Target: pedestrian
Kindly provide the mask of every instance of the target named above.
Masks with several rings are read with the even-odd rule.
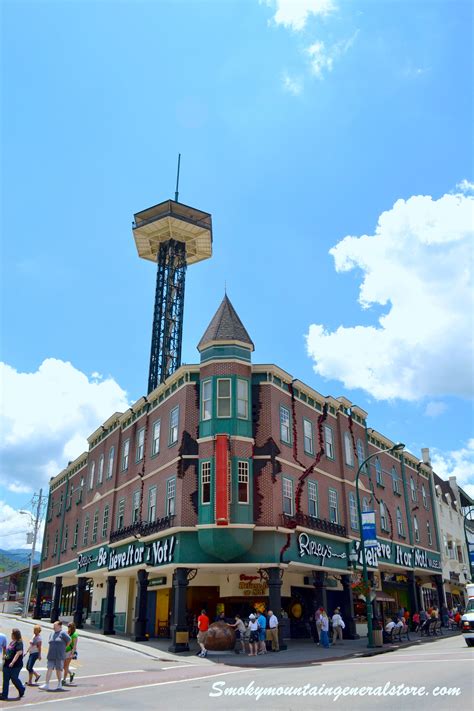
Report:
[[[72,683],[76,672],[69,672],[69,668],[72,660],[77,658],[77,652],[78,634],[74,622],[70,622],[68,625],[68,634],[70,638],[70,641],[66,647],[66,655],[64,665],[63,679],[62,683],[64,686],[67,682],[67,677],[69,673],[69,683]]]
[[[3,684],[2,693],[0,696],[0,700],[7,701],[10,681],[10,679],[17,690],[19,694],[18,698],[21,699],[25,693],[25,687],[19,678],[20,672],[23,666],[23,659],[24,647],[20,630],[13,627],[11,634],[11,641],[7,646],[4,659],[3,672]]]
[[[345,628],[345,624],[340,614],[340,607],[335,608],[332,620],[333,636],[332,643],[335,644],[337,639],[340,639],[342,645],[343,643],[343,629]]]
[[[223,611],[216,615],[214,622],[225,622],[225,614]]]
[[[266,634],[267,620],[262,610],[258,616],[257,621],[258,625],[259,645],[258,654],[266,654]]]
[[[320,623],[321,627],[320,638],[321,643],[324,648],[329,648],[330,645],[329,640],[329,619],[326,612],[323,608],[320,608]]]
[[[279,639],[278,628],[279,624],[278,619],[273,613],[270,609],[267,614],[268,614],[268,626],[270,634],[272,646],[272,652],[279,652]]]
[[[244,637],[245,637],[245,625],[241,618],[239,614],[235,614],[235,624],[227,623],[229,627],[235,628],[236,645],[234,650],[236,654],[239,654],[240,652],[245,653]],[[242,649],[237,649],[237,643],[241,648]]]
[[[255,615],[252,612],[249,616],[249,628],[250,632],[249,641],[249,656],[256,656],[259,644],[259,636],[258,623]]]
[[[320,646],[321,640],[321,615],[323,611],[323,610],[322,606],[315,611],[315,623],[318,639],[317,646]]]
[[[42,638],[41,637],[41,626],[35,625],[33,630],[34,634],[29,644],[27,652],[29,655],[26,666],[29,676],[29,680],[25,683],[30,686],[33,686],[33,676],[35,676],[35,682],[38,682],[41,675],[35,672],[33,667],[36,662],[41,659]]]
[[[316,644],[319,642],[317,630],[316,625],[315,614],[312,614],[309,619],[310,633],[313,640]]]
[[[197,656],[206,657],[208,653],[205,645],[209,627],[209,617],[208,617],[205,609],[202,609],[201,613],[198,618],[198,631],[197,640],[201,650]]]
[[[414,631],[417,632],[419,631],[420,625],[420,614],[417,612],[415,612],[412,617],[412,622],[414,627]]]
[[[50,690],[49,684],[53,671],[56,671],[57,681],[57,686],[56,691],[62,691],[62,675],[66,653],[66,648],[70,641],[69,635],[62,630],[62,622],[58,620],[53,625],[53,631],[50,636],[47,657],[47,670],[45,683],[38,688],[48,691]]]
[[[3,657],[4,658],[6,650],[8,644],[8,640],[6,635],[0,632],[0,654],[3,661]]]

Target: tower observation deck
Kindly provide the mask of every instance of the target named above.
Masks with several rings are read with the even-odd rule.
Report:
[[[212,219],[210,214],[172,200],[167,200],[134,215],[133,232],[138,253],[140,257],[157,263],[157,273],[150,357],[148,388],[148,394],[168,378],[181,364],[182,334],[186,269],[188,265],[210,258],[212,254]]]

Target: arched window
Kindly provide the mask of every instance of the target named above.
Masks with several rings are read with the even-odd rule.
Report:
[[[398,506],[396,515],[397,521],[397,528],[399,536],[404,536],[404,528],[402,516],[400,508]]]
[[[428,541],[429,545],[432,545],[432,537],[430,524],[431,523],[427,522],[427,531]]]
[[[94,485],[95,469],[95,462],[96,461],[92,462],[90,466],[89,483],[89,489],[92,489]]]
[[[363,497],[362,506],[362,510],[365,512],[370,510],[369,505],[369,503],[367,497]]]
[[[351,436],[349,432],[345,432],[344,436],[344,440],[345,460],[347,465],[352,466],[354,465],[353,449]]]
[[[98,474],[97,483],[98,485],[102,484],[103,480],[104,460],[104,456],[105,455],[101,454],[99,459]]]
[[[386,511],[384,503],[381,500],[380,505],[380,524],[381,528],[384,532],[388,530],[386,514]]]
[[[415,483],[412,476],[411,478],[410,476],[410,481],[411,497],[413,502],[416,502],[417,500],[417,495]]]
[[[391,473],[392,473],[393,492],[398,494],[402,493],[400,491],[400,482],[397,471],[395,467],[392,467]]]
[[[350,524],[352,529],[358,530],[359,526],[357,510],[355,494],[351,492],[349,495],[349,504],[350,520]]]
[[[113,474],[114,459],[114,455],[115,451],[114,446],[112,446],[109,451],[108,461],[107,472],[107,479],[108,479],[112,478]]]
[[[357,449],[357,455],[359,467],[361,465],[365,458],[364,449],[361,439],[357,439],[356,447]]]
[[[383,478],[382,467],[379,459],[378,456],[375,460],[376,479],[376,483],[379,485],[383,486]]]
[[[423,504],[425,508],[428,508],[428,505],[426,492],[424,484],[423,483],[421,488],[422,494]]]
[[[414,529],[415,539],[418,543],[420,540],[420,536],[418,523],[416,515],[415,515],[413,521],[414,525]]]

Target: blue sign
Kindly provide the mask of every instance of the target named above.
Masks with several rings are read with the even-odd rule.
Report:
[[[364,542],[364,546],[367,550],[367,548],[376,548],[378,545],[376,534],[375,511],[363,511],[362,514],[362,538]]]
[[[469,554],[470,558],[471,565],[472,564],[474,564],[474,550],[470,550]]]

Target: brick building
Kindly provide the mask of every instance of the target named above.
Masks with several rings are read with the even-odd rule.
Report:
[[[212,616],[222,609],[229,618],[237,611],[244,615],[259,605],[286,613],[290,636],[306,636],[308,619],[316,605],[341,606],[349,635],[365,632],[365,604],[353,587],[361,566],[353,573],[348,554],[360,544],[354,481],[358,466],[368,455],[376,453],[360,480],[362,510],[376,510],[378,548],[370,553],[369,568],[376,594],[375,613],[380,616],[404,607],[412,611],[432,602],[444,602],[432,468],[407,452],[388,453],[393,441],[366,426],[367,413],[344,398],[325,397],[273,364],[252,364],[253,343],[226,295],[199,344],[200,364],[180,366],[169,378],[123,413],[115,413],[88,438],[90,448],[50,481],[48,514],[43,547],[38,599],[54,584],[52,616],[72,614],[80,625],[85,613],[106,634],[125,632],[140,638],[171,635],[175,650],[185,649],[192,618],[204,605]]]

